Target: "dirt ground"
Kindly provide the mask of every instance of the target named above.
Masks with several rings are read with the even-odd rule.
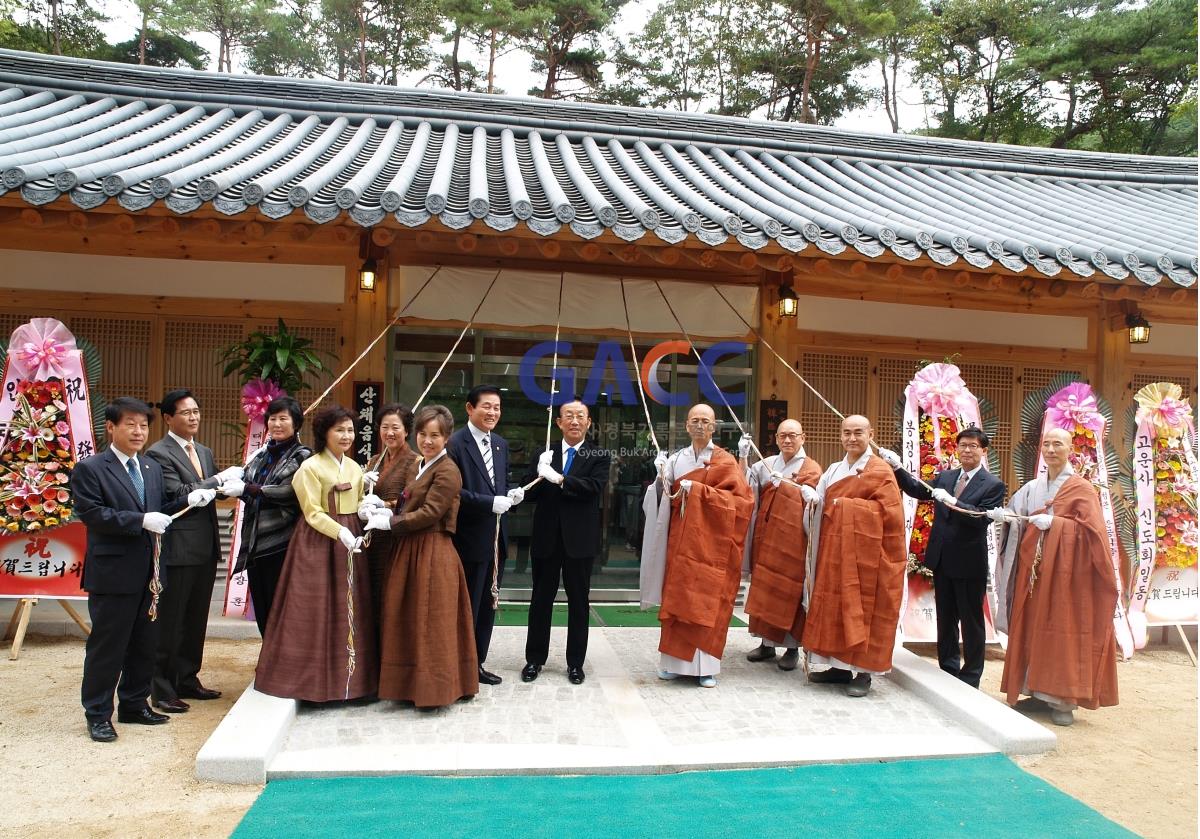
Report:
[[[0,837],[219,837],[229,835],[262,788],[199,782],[193,777],[194,755],[249,681],[258,650],[258,641],[210,640],[203,674],[207,685],[225,691],[220,700],[192,703],[192,710],[161,727],[118,726],[119,740],[112,744],[94,744],[87,738],[77,696],[84,644],[77,639],[29,637],[19,661],[8,661],[6,647],[0,665],[0,762],[6,777],[0,788]],[[1193,839],[1197,834],[1197,672],[1181,648],[1151,647],[1119,666],[1121,704],[1116,708],[1077,712],[1077,723],[1071,728],[1055,728],[1060,746],[1050,754],[1017,761],[1027,769],[1130,829],[1153,839]],[[990,654],[982,688],[997,698],[1002,661],[998,650]],[[932,655],[932,649],[918,648],[917,653]]]

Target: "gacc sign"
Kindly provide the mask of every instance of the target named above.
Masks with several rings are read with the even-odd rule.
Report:
[[[568,341],[545,341],[532,346],[522,357],[519,370],[519,381],[525,397],[540,405],[561,405],[575,398],[578,375],[586,372],[586,384],[578,398],[585,404],[594,406],[603,392],[609,405],[613,404],[613,396],[619,394],[621,403],[633,405],[639,402],[630,374],[630,362],[625,358],[623,345],[614,341],[601,341],[589,366],[586,370],[564,365],[563,360],[571,355],[573,344]],[[668,392],[658,381],[659,365],[671,355],[691,355],[691,345],[682,339],[658,343],[644,356],[639,372],[642,385],[650,399],[664,406],[683,406],[689,402],[689,394]],[[714,344],[701,354],[699,384],[701,395],[712,401],[725,401],[731,406],[745,405],[745,393],[730,393],[719,390],[711,372],[721,358],[745,354],[749,347],[745,342],[725,341]],[[554,375],[554,399],[535,374],[538,363],[551,358],[557,349],[560,365]],[[610,370],[615,387],[604,387]]]

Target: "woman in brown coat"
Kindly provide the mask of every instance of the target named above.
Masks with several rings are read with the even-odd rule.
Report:
[[[359,508],[359,518],[366,523],[370,513],[382,507],[395,512],[401,505],[401,496],[417,467],[418,457],[409,446],[407,440],[411,434],[413,417],[412,411],[404,405],[393,403],[382,406],[377,415],[379,437],[383,444],[383,450],[368,462],[363,480],[371,486],[371,494],[364,497]],[[365,549],[370,573],[372,597],[375,614],[381,616],[382,598],[387,568],[395,548],[395,541],[389,532],[376,532]]]
[[[478,692],[478,667],[469,597],[462,566],[451,539],[455,529],[461,483],[460,471],[444,450],[453,427],[452,415],[444,406],[429,406],[418,411],[414,423],[418,449],[422,457],[402,497],[403,503],[395,514],[385,511],[372,513],[366,528],[390,530],[396,538],[396,548],[387,574],[383,598],[379,698],[413,702],[419,708],[443,707]]]

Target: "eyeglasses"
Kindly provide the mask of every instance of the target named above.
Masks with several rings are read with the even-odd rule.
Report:
[[[960,450],[979,450],[983,448],[976,443],[971,443],[963,442],[958,444],[957,448]]]
[[[776,439],[785,440],[797,439],[802,436],[802,433],[790,432],[776,432]]]

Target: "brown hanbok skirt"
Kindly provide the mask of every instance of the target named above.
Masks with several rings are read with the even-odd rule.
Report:
[[[375,694],[378,684],[378,651],[372,611],[369,573],[365,553],[354,554],[348,569],[346,550],[338,540],[329,538],[301,520],[292,535],[277,588],[255,675],[255,689],[269,695],[318,702],[354,699]],[[361,533],[361,524],[354,513],[330,517],[356,534]]]
[[[478,693],[478,665],[470,601],[462,565],[449,534],[442,531],[423,531],[398,537],[396,551],[386,579],[383,601],[379,695],[380,699],[407,700],[419,707],[441,707]]]

